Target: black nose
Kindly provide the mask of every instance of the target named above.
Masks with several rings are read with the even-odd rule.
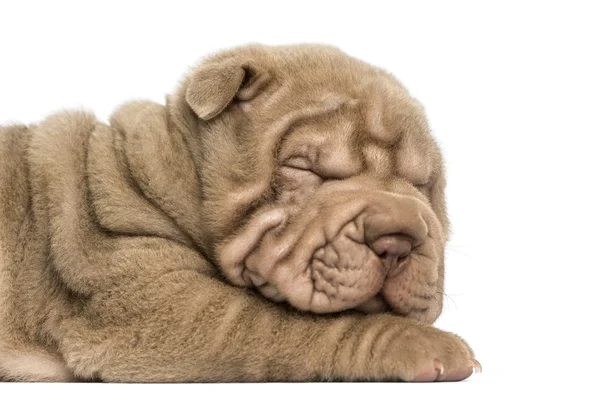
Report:
[[[405,257],[409,255],[412,249],[412,243],[409,237],[401,234],[391,234],[387,235],[381,236],[373,241],[370,245],[371,249],[380,257],[388,269],[389,272],[400,263]]]

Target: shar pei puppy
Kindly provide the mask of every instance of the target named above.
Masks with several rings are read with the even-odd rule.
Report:
[[[480,367],[468,345],[459,337],[430,326],[442,310],[445,246],[449,229],[444,197],[445,178],[441,154],[431,135],[422,107],[392,75],[327,46],[272,47],[252,45],[221,52],[202,61],[181,83],[164,105],[140,101],[120,106],[105,125],[87,112],[69,111],[52,115],[37,125],[0,127],[0,379],[14,381],[208,382],[350,380],[451,381],[465,379]]]

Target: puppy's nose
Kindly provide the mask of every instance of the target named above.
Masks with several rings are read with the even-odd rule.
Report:
[[[409,237],[401,234],[382,235],[370,244],[371,249],[377,254],[384,263],[390,272],[401,262],[404,257],[408,256],[412,249],[412,243]]]

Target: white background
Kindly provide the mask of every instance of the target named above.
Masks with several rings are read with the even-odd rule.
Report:
[[[395,74],[425,106],[431,125],[446,157],[449,184],[447,194],[454,235],[448,248],[445,312],[435,325],[462,335],[472,346],[485,371],[459,384],[198,385],[159,386],[77,385],[68,386],[0,384],[0,394],[62,395],[80,393],[99,398],[118,393],[197,397],[264,395],[302,398],[318,394],[343,398],[426,396],[474,398],[514,395],[550,396],[564,392],[584,398],[600,397],[595,381],[600,357],[598,319],[600,200],[598,189],[600,130],[600,14],[592,2],[387,2],[370,0],[358,3],[317,1],[271,2],[249,0],[237,2],[97,2],[0,2],[0,125],[11,121],[33,123],[62,108],[82,107],[94,111],[99,119],[106,120],[116,106],[130,99],[150,99],[161,103],[187,69],[205,55],[222,48],[252,42],[283,44],[307,42],[329,43]]]

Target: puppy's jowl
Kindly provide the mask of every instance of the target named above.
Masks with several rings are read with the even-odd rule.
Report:
[[[36,125],[0,127],[0,377],[4,380],[50,381],[93,380],[128,382],[364,380],[434,381],[466,379],[479,365],[463,339],[430,326],[442,310],[445,242],[449,231],[444,199],[445,178],[440,151],[432,138],[421,106],[390,74],[325,46],[246,46],[216,54],[199,64],[164,105],[138,101],[121,106],[105,125],[86,112],[59,112]]]

